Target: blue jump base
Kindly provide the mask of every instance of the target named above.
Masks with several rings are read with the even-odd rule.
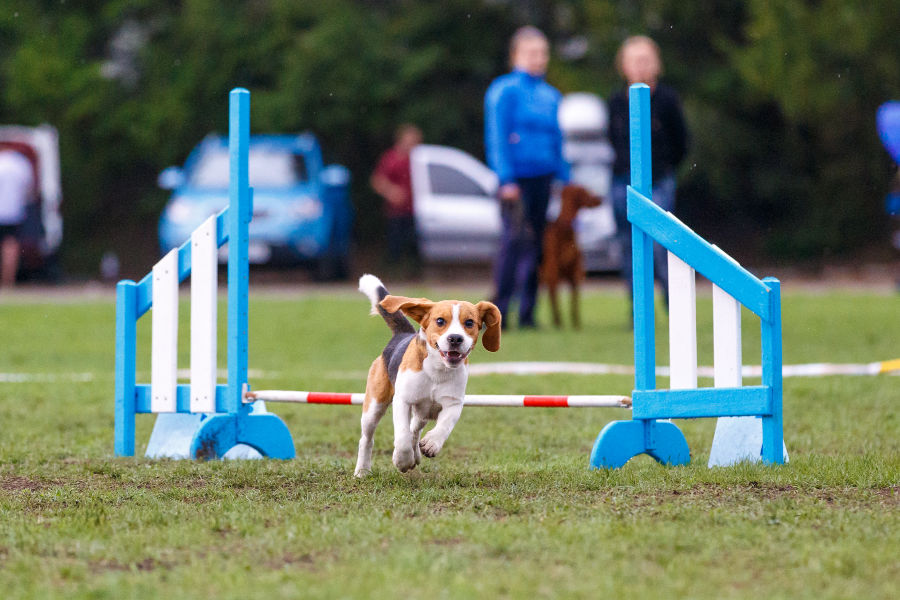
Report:
[[[631,420],[609,422],[600,433],[594,444],[590,457],[590,465],[595,468],[621,468],[631,459],[641,454],[647,454],[662,464],[672,466],[690,463],[690,450],[684,435],[678,427],[670,422],[651,420]]]

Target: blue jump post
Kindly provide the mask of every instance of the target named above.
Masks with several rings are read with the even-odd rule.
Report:
[[[682,432],[674,424],[653,419],[633,419],[629,421],[613,421],[601,431],[591,454],[592,467],[619,468],[634,456],[645,453],[664,464],[678,465],[688,463],[690,459],[689,449]],[[632,224],[635,390],[651,390],[656,388],[654,298],[653,239],[637,226]],[[652,197],[652,166],[650,136],[650,107],[649,88],[645,87],[647,93],[636,93],[633,87],[629,97],[630,131],[631,187],[647,198]],[[629,195],[629,213],[631,201]]]
[[[243,394],[248,388],[248,321],[249,267],[248,258],[249,226],[252,216],[252,191],[249,185],[248,163],[250,94],[246,89],[236,88],[230,92],[229,133],[230,169],[229,206],[216,217],[216,241],[218,246],[229,243],[228,267],[227,384],[215,385],[215,413],[191,413],[190,386],[178,384],[175,412],[160,412],[148,448],[148,455],[207,459],[223,457],[231,449],[239,445],[249,446],[265,457],[286,459],[295,457],[293,439],[284,422],[274,414],[267,413],[263,402],[243,403]],[[117,283],[115,454],[121,456],[133,456],[135,448],[135,414],[153,412],[150,397],[150,384],[135,384],[136,338],[136,322],[152,308],[152,272],[138,283],[128,280]],[[185,280],[191,273],[191,239],[178,248],[178,282]]]
[[[759,280],[675,218],[652,202],[652,178],[649,87],[643,84],[631,85],[629,100],[630,115],[631,185],[628,190],[628,218],[632,226],[633,259],[635,388],[632,395],[632,421],[612,421],[600,433],[592,450],[590,464],[592,468],[619,468],[634,456],[646,453],[663,464],[680,465],[690,462],[690,452],[683,433],[667,418],[735,417],[736,426],[716,435],[710,465],[728,465],[743,460],[762,460],[767,463],[783,463],[785,456],[782,435],[782,360],[780,286],[776,279]],[[656,388],[653,253],[653,242],[659,243],[761,318],[763,380],[760,386],[725,387],[661,390]]]

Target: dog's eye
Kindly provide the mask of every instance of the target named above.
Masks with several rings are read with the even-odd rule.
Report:
[[[445,319],[438,317],[435,322],[439,327],[443,327],[444,326],[446,322]]]
[[[467,319],[465,322],[465,326],[466,328],[470,328],[474,327],[474,323],[475,324],[473,319]]]

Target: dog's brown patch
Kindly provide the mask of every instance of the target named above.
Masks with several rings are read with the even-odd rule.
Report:
[[[373,361],[368,373],[363,408],[363,412],[367,411],[372,399],[379,404],[386,404],[392,401],[394,390],[389,378],[384,362],[380,356]]]
[[[421,371],[423,367],[423,363],[427,355],[427,349],[423,340],[418,335],[411,340],[401,360],[399,371]]]

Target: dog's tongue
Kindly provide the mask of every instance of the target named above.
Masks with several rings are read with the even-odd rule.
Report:
[[[461,361],[463,357],[462,353],[457,351],[451,350],[445,353],[446,359],[451,363],[455,363]]]

